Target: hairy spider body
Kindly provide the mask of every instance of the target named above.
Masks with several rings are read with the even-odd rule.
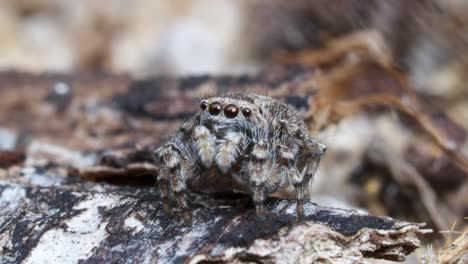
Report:
[[[287,105],[270,97],[252,94],[234,93],[203,100],[200,105],[200,111],[192,118],[183,124],[179,130],[172,136],[168,143],[156,150],[154,154],[158,170],[156,178],[160,189],[165,212],[171,215],[174,202],[190,217],[187,195],[187,189],[210,192],[223,191],[242,191],[250,194],[255,205],[257,214],[263,213],[263,203],[266,197],[287,189],[293,190],[297,204],[297,212],[300,217],[303,213],[302,200],[305,192],[315,172],[326,147],[312,138],[298,113]]]

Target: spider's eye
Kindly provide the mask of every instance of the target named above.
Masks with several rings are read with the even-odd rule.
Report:
[[[202,101],[200,104],[201,111],[202,109],[203,111],[207,109],[208,105],[208,102],[206,101]]]
[[[234,118],[238,115],[239,111],[239,107],[233,104],[228,104],[224,109],[224,115],[229,118]]]
[[[209,113],[212,115],[217,115],[221,112],[222,108],[222,104],[219,102],[214,102],[210,104],[209,109]]]
[[[246,117],[249,117],[250,116],[252,112],[250,108],[243,108],[242,110],[242,114]]]

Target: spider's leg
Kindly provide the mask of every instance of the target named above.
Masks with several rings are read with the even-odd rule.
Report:
[[[318,142],[308,135],[301,131],[299,127],[290,125],[284,120],[279,120],[280,130],[284,136],[283,141],[288,142],[287,146],[280,149],[279,157],[287,164],[289,171],[289,181],[296,191],[296,210],[299,217],[303,217],[303,203],[304,195],[308,188],[309,184],[317,169],[321,157],[326,150],[326,147]]]
[[[160,187],[163,204],[165,212],[171,216],[173,209],[170,204],[172,197],[184,213],[185,220],[190,220],[189,205],[188,205],[186,184],[183,167],[183,162],[180,156],[180,152],[173,143],[168,143],[167,145],[157,150],[155,154],[156,158],[162,166],[161,165],[158,173],[157,180]]]
[[[303,173],[299,172],[296,166],[296,161],[295,163],[296,155],[292,152],[293,147],[281,146],[279,149],[279,153],[278,158],[280,163],[286,168],[288,180],[289,184],[293,186],[296,191],[296,200],[297,204],[296,209],[298,216],[303,216],[303,208],[302,204],[304,189],[303,191],[303,186],[304,182]]]
[[[307,135],[300,136],[301,148],[299,159],[296,164],[302,164],[300,173],[298,173],[296,178],[293,181],[293,185],[296,190],[296,199],[297,205],[296,209],[298,216],[303,217],[303,204],[304,194],[307,190],[310,182],[314,175],[318,167],[320,159],[325,152],[326,151],[326,147],[316,141],[311,137]]]
[[[163,203],[163,207],[166,214],[171,215],[173,211],[172,208],[171,201],[172,197],[171,192],[171,177],[171,173],[175,168],[180,166],[180,160],[178,156],[172,148],[172,144],[168,143],[168,144],[156,150],[154,153],[155,160],[159,167],[156,179],[160,190],[161,196]]]
[[[184,217],[187,221],[191,221],[191,214],[187,197],[187,172],[185,159],[189,156],[186,145],[190,138],[191,137],[194,125],[197,119],[195,118],[183,124],[180,129],[167,144],[155,151],[154,154],[155,160],[158,167],[157,181],[160,188],[165,213],[171,215],[173,211],[171,202],[176,202],[183,212],[184,213]]]
[[[250,186],[252,186],[253,197],[253,201],[255,206],[257,215],[260,215],[264,213],[264,202],[266,197],[265,190],[265,183],[269,175],[268,174],[269,168],[272,168],[271,161],[267,162],[268,154],[268,143],[264,140],[260,140],[254,145],[250,160],[248,166],[250,177]]]
[[[167,174],[163,168],[159,168],[155,176],[160,192],[161,198],[162,199],[163,209],[166,214],[166,215],[170,216],[172,215],[172,211],[170,195],[170,191],[169,182],[167,178]]]
[[[318,160],[323,156],[327,149],[328,148],[324,145],[318,142],[314,139],[311,137],[307,135],[303,135],[299,137],[302,139],[303,146],[304,146],[306,151],[308,151],[312,157]]]

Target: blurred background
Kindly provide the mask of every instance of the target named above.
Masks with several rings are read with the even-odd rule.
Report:
[[[45,165],[44,160],[77,168],[85,179],[87,168],[97,165],[122,168],[133,160],[128,158],[116,163],[115,156],[132,150],[160,144],[175,130],[182,120],[194,112],[202,95],[236,88],[246,91],[260,91],[290,103],[302,113],[311,131],[329,149],[311,188],[311,198],[318,204],[366,210],[374,214],[427,223],[435,232],[426,242],[438,249],[452,242],[466,230],[468,211],[468,133],[468,2],[461,0],[382,1],[376,0],[299,0],[295,1],[235,0],[103,0],[99,1],[35,0],[0,1],[0,88],[2,92],[0,121],[2,149],[24,154],[19,164]],[[91,160],[50,150],[53,145],[68,153],[99,153]],[[438,251],[426,249],[412,261],[438,256]],[[13,181],[12,161],[2,166]]]
[[[234,72],[248,72],[257,69],[255,59],[250,58],[248,40],[245,34],[246,10],[244,1],[215,1],[211,0],[193,1],[183,1],[111,0],[99,1],[28,0],[24,1],[2,1],[0,8],[1,16],[0,31],[2,36],[0,65],[2,69],[20,69],[33,72],[56,71],[63,72],[99,70],[122,73],[130,73],[135,76],[142,76],[161,73],[180,74]]]

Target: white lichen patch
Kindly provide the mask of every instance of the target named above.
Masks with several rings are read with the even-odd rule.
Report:
[[[63,180],[60,176],[47,173],[43,173],[37,172],[35,168],[33,167],[26,167],[21,170],[21,173],[25,179],[27,179],[30,184],[35,185],[47,187],[52,186],[59,186]]]
[[[58,228],[49,230],[42,235],[38,244],[32,251],[24,263],[51,263],[77,263],[81,259],[89,257],[92,253],[94,248],[99,245],[101,241],[107,237],[106,228],[107,222],[102,222],[102,218],[98,208],[102,208],[108,210],[117,205],[119,201],[116,197],[100,194],[96,194],[76,205],[73,209],[78,210],[84,210],[83,212],[65,222],[67,229]]]
[[[20,205],[23,201],[23,200],[26,196],[24,188],[23,188],[19,186],[10,186],[6,188],[5,188],[1,194],[0,195],[0,209],[4,214],[15,211]]]
[[[145,228],[144,224],[133,215],[129,216],[131,217],[126,218],[124,222],[124,226],[125,228],[133,230],[133,233],[137,233]]]
[[[77,263],[79,259],[89,256],[93,248],[99,245],[100,241],[105,238],[105,225],[102,225],[101,227],[87,234],[75,234],[60,229],[58,230],[51,230],[47,232],[42,236],[40,241],[36,248],[31,253],[25,263],[69,263]]]

